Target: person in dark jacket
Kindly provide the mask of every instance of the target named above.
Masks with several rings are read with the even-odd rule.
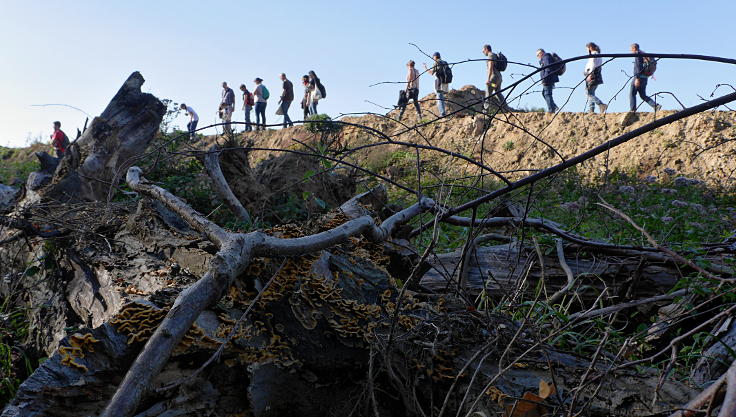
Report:
[[[231,122],[232,116],[233,110],[234,112],[235,96],[233,90],[229,88],[226,82],[223,82],[222,85],[223,88],[222,93],[222,97],[219,109],[221,118],[224,123],[223,127],[224,131],[228,134],[232,133]]]
[[[601,113],[605,113],[607,109],[607,105],[600,100],[595,94],[597,87],[603,83],[602,74],[602,59],[598,56],[600,53],[600,48],[595,43],[591,42],[586,45],[590,57],[587,62],[584,72],[586,85],[587,103],[590,113],[594,113],[596,104],[598,105]]]
[[[302,75],[302,83],[305,89],[305,91],[301,103],[301,107],[303,110],[303,120],[307,120],[310,114],[310,92],[311,94],[309,79],[309,75]]]
[[[643,73],[645,69],[644,58],[638,44],[636,43],[631,45],[631,52],[634,54],[638,54],[634,61],[634,72],[630,90],[630,111],[635,112],[637,107],[636,96],[638,93],[642,100],[646,102],[656,111],[661,110],[661,105],[657,104],[650,97],[646,95],[646,89],[648,78],[648,76]]]
[[[281,111],[283,115],[283,127],[285,128],[288,126],[293,126],[293,121],[289,118],[288,111],[291,104],[294,99],[293,83],[287,79],[285,73],[281,73],[280,78],[283,82],[282,91],[280,98],[280,105]]]
[[[553,92],[554,86],[559,80],[558,74],[557,72],[559,67],[551,65],[555,62],[553,62],[552,54],[546,53],[543,49],[539,48],[536,55],[539,60],[540,67],[544,68],[541,72],[542,85],[543,87],[542,94],[547,106],[547,111],[550,113],[554,113],[559,109],[553,99]]]

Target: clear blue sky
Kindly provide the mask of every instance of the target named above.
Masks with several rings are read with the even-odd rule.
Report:
[[[513,60],[535,64],[535,49],[542,47],[566,57],[584,54],[587,41],[597,42],[604,52],[627,52],[629,44],[638,41],[646,52],[697,53],[736,57],[733,23],[736,8],[734,0],[560,1],[356,1],[264,1],[260,3],[240,1],[203,2],[158,0],[114,2],[102,1],[3,1],[0,17],[1,60],[0,65],[0,145],[23,146],[29,136],[49,136],[53,120],[59,120],[70,135],[85,122],[83,113],[60,107],[31,107],[35,104],[66,103],[98,116],[124,79],[136,69],[147,79],[144,89],[160,97],[190,104],[200,113],[201,124],[214,122],[223,80],[236,88],[243,82],[252,87],[252,79],[260,76],[276,97],[279,90],[278,73],[285,72],[296,84],[300,75],[315,69],[327,88],[329,98],[320,103],[320,110],[334,116],[348,112],[384,111],[367,101],[393,106],[399,87],[395,85],[368,86],[374,82],[403,80],[407,58],[428,63],[409,43],[414,42],[429,53],[438,50],[449,62],[481,57],[481,45],[489,43]],[[673,91],[688,105],[699,102],[697,95],[708,96],[717,82],[736,82],[736,67],[721,64],[662,61],[649,91]],[[598,89],[599,96],[607,101],[627,78],[620,70],[631,71],[630,58],[612,63],[604,71],[605,84]],[[473,63],[455,67],[453,87],[483,83],[484,63]],[[559,87],[576,84],[585,63],[571,63]],[[539,92],[524,97],[520,106],[541,107],[544,102]],[[576,91],[566,110],[582,111],[584,92]],[[613,103],[609,111],[627,110],[626,94]],[[432,81],[426,76],[421,79],[421,96],[431,92]],[[272,99],[267,110],[270,123],[281,119],[274,115],[276,100]],[[678,108],[673,98],[664,97],[661,104],[670,109]],[[508,84],[517,68],[511,67],[504,73],[504,84]],[[297,104],[290,112],[295,120],[302,116]],[[558,97],[568,91],[557,89]]]

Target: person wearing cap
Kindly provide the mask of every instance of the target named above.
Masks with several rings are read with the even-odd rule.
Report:
[[[263,80],[260,78],[256,78],[254,81],[256,87],[253,92],[254,99],[255,103],[256,125],[256,130],[265,130],[266,122],[266,114],[265,114],[267,103],[268,91],[266,87],[262,84]]]
[[[254,104],[253,94],[248,90],[246,84],[241,84],[240,89],[242,93],[243,103],[243,108],[245,115],[245,123],[246,123],[244,131],[248,132],[253,130],[250,115],[253,108]]]
[[[233,90],[229,88],[226,82],[223,82],[222,85],[223,89],[222,93],[222,97],[219,109],[220,111],[220,116],[224,123],[223,128],[226,134],[232,133],[231,124],[232,114],[234,110],[235,98]]]
[[[435,82],[435,89],[437,96],[437,103],[438,111],[441,117],[446,116],[445,94],[448,90],[448,84],[444,79],[444,69],[448,64],[442,60],[439,52],[434,52],[432,57],[435,62],[433,66],[429,69],[426,63],[424,63],[425,70],[436,77]]]
[[[197,127],[198,121],[198,115],[192,107],[188,106],[184,103],[180,104],[180,109],[186,112],[190,118],[190,120],[187,124],[187,128],[190,135],[190,139],[193,140],[195,139],[195,132]]]

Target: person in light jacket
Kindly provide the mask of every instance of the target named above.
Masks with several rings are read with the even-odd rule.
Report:
[[[419,81],[420,73],[415,67],[415,63],[413,60],[409,60],[406,65],[408,72],[407,70],[406,82],[407,84],[405,92],[407,101],[400,109],[398,120],[401,120],[409,100],[413,100],[417,115],[417,122],[422,119],[420,106],[418,101],[419,89]]]
[[[310,115],[317,115],[317,107],[319,100],[324,98],[322,93],[323,87],[319,78],[314,71],[309,71],[308,74],[309,79],[310,101],[309,111]]]
[[[265,114],[267,103],[267,99],[265,96],[265,86],[261,83],[264,81],[260,78],[255,78],[254,82],[256,86],[253,92],[254,99],[255,103],[256,124],[256,130],[265,130],[266,126],[266,114]]]
[[[587,62],[584,72],[586,86],[587,102],[588,108],[590,113],[594,113],[596,104],[597,104],[601,113],[605,113],[607,109],[607,105],[602,102],[595,94],[597,87],[601,84],[603,84],[602,73],[602,59],[598,56],[600,53],[600,49],[598,45],[592,42],[591,42],[586,45],[590,57]]]

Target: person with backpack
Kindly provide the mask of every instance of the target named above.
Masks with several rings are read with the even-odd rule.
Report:
[[[242,93],[243,104],[243,108],[245,115],[245,123],[246,123],[244,131],[249,132],[253,130],[251,120],[251,112],[255,103],[253,95],[247,88],[246,84],[241,84],[240,89]]]
[[[190,135],[190,140],[195,140],[195,132],[197,127],[198,121],[198,115],[192,107],[188,106],[184,103],[180,104],[180,109],[185,111],[189,116],[190,120],[187,124],[187,128]]]
[[[223,88],[221,102],[219,107],[219,111],[220,117],[223,121],[223,130],[228,134],[232,133],[231,122],[232,116],[233,110],[234,112],[235,96],[233,90],[229,88],[226,82],[223,82],[222,85]]]
[[[418,101],[419,89],[419,79],[420,75],[418,70],[415,67],[415,63],[413,60],[409,60],[406,65],[408,70],[406,79],[407,85],[403,95],[403,100],[400,100],[399,106],[400,110],[398,118],[399,122],[402,118],[406,107],[410,99],[414,101],[414,105],[417,113],[417,122],[422,119],[420,106]]]
[[[442,60],[439,52],[434,52],[432,58],[435,62],[431,69],[427,67],[426,63],[424,64],[425,70],[436,77],[435,82],[435,89],[437,96],[437,106],[440,117],[446,116],[445,95],[449,90],[449,85],[452,80],[452,72],[448,63]]]
[[[310,115],[317,115],[317,105],[320,100],[326,98],[326,89],[322,84],[319,78],[314,71],[308,71],[309,82],[310,96],[309,104],[310,102],[309,111]]]
[[[283,127],[285,128],[288,126],[293,126],[293,123],[288,114],[288,110],[294,98],[293,83],[287,79],[285,73],[281,73],[280,78],[283,83],[282,88],[282,92],[280,98],[280,109],[283,116]]]
[[[553,92],[554,86],[559,80],[559,76],[560,66],[556,65],[552,54],[546,52],[541,48],[537,50],[536,55],[540,65],[543,68],[541,72],[542,90],[542,94],[547,106],[547,113],[553,113],[559,110],[553,99]]]
[[[255,103],[256,125],[256,130],[265,130],[266,126],[266,117],[265,112],[267,104],[267,101],[270,96],[269,92],[265,85],[262,84],[263,80],[260,78],[255,78],[254,83],[257,85],[253,92],[254,99]]]
[[[310,114],[310,100],[311,92],[309,80],[309,75],[302,75],[302,83],[305,89],[302,101],[301,102],[301,107],[303,110],[303,120],[307,120]]]
[[[631,53],[639,55],[634,58],[634,71],[633,78],[630,89],[630,112],[635,112],[637,107],[636,98],[637,94],[656,111],[661,110],[661,105],[658,104],[646,94],[646,89],[648,78],[653,75],[656,68],[656,60],[652,57],[647,57],[643,56],[638,43],[631,44]]]
[[[61,129],[61,123],[58,121],[53,121],[53,132],[51,135],[51,143],[54,148],[56,152],[57,158],[61,159],[67,151],[70,144],[69,138],[67,136]]]
[[[505,99],[501,92],[502,76],[501,71],[505,70],[505,66],[506,60],[500,58],[498,54],[492,52],[492,48],[489,44],[483,45],[482,53],[488,58],[487,63],[487,69],[486,92],[483,107],[487,112],[490,108],[490,103],[491,97],[495,97],[499,107],[504,109],[505,105]]]
[[[594,113],[596,104],[597,104],[601,113],[605,113],[607,109],[607,105],[602,102],[595,94],[597,87],[601,84],[603,84],[602,73],[602,59],[596,55],[600,55],[600,49],[596,43],[589,42],[586,47],[590,56],[586,64],[584,72],[586,85],[587,103],[590,113]]]

